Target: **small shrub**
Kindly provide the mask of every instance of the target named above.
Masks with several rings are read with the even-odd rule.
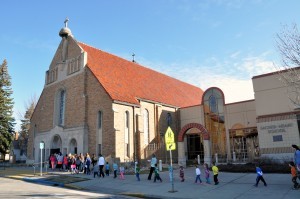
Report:
[[[257,162],[260,166],[264,173],[290,173],[290,169],[287,162],[283,162],[281,163],[268,159],[262,159],[258,162]],[[233,163],[229,164],[222,164],[218,165],[220,171],[229,172],[252,173],[255,173],[256,171],[256,163],[236,164],[231,164]]]

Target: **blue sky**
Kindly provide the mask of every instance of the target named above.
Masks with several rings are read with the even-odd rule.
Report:
[[[213,85],[222,89],[225,95],[226,103],[254,99],[251,77],[276,70],[272,63],[280,63],[280,57],[276,48],[276,34],[280,32],[284,25],[297,24],[300,18],[300,1],[294,0],[155,0],[94,0],[86,1],[66,0],[62,1],[54,0],[48,1],[32,0],[22,1],[12,0],[1,2],[0,22],[1,26],[0,37],[0,61],[7,59],[10,73],[12,80],[13,95],[15,106],[14,110],[17,122],[20,118],[19,113],[24,113],[26,104],[34,95],[38,98],[43,88],[45,80],[45,72],[48,68],[61,39],[58,35],[59,30],[63,27],[65,18],[69,18],[68,26],[77,40],[124,58],[131,61],[133,52],[136,60],[140,64],[199,87],[205,90]]]

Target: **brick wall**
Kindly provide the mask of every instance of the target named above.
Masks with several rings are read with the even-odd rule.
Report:
[[[98,117],[98,112],[102,110],[103,116],[103,123],[102,129],[103,133],[102,138],[102,154],[105,156],[114,155],[115,147],[115,141],[114,120],[113,116],[114,116],[112,108],[112,100],[110,97],[89,69],[86,69],[87,80],[86,85],[87,85],[86,89],[87,93],[87,113],[88,135],[88,139],[89,143],[88,150],[90,154],[96,153],[97,142],[98,122],[97,123]]]

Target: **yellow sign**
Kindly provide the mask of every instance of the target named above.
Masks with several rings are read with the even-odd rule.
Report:
[[[175,143],[170,143],[166,144],[166,150],[176,150],[176,143],[174,142]]]
[[[176,146],[174,133],[173,132],[169,126],[165,134],[165,138],[166,150],[176,150]]]

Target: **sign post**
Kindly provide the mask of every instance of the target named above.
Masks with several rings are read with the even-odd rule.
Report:
[[[41,163],[40,168],[40,174],[42,177],[42,167],[43,169],[42,164],[42,159],[43,161],[42,156],[42,152],[44,148],[44,143],[42,142],[40,142],[41,156],[41,161],[40,165]]]
[[[173,175],[172,158],[172,152],[170,151],[175,150],[176,150],[176,145],[174,137],[174,134],[170,127],[169,126],[165,134],[165,140],[166,148],[167,152],[169,149],[170,155],[170,162],[169,171],[170,179],[172,187],[172,188],[169,192],[173,193],[178,191],[174,190],[174,184]]]

